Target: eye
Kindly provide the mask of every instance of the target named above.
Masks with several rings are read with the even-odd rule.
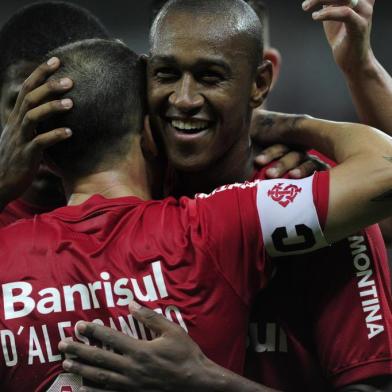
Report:
[[[204,83],[212,85],[217,84],[223,81],[224,79],[223,75],[218,72],[214,71],[205,71],[199,75],[199,80]]]
[[[168,68],[160,68],[154,71],[154,77],[158,80],[164,82],[166,82],[174,80],[178,78],[179,77],[179,73],[174,69]]]

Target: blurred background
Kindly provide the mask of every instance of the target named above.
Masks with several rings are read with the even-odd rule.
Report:
[[[312,21],[310,14],[303,12],[300,0],[265,0],[270,9],[272,45],[276,47],[281,51],[283,59],[283,66],[281,76],[278,84],[270,96],[269,105],[271,109],[288,112],[306,113],[334,120],[355,120],[356,116],[342,76],[334,63],[320,23]],[[73,2],[86,7],[99,17],[113,35],[124,40],[132,49],[140,53],[146,53],[148,49],[148,32],[151,19],[152,0],[73,0]],[[377,57],[388,71],[392,73],[392,2],[388,0],[376,0],[372,39],[374,51]],[[9,16],[19,8],[34,1],[18,0],[0,0],[0,24],[2,25]]]

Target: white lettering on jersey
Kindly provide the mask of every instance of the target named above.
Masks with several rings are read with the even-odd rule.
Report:
[[[269,322],[264,324],[250,323],[249,328],[249,344],[252,350],[257,353],[274,352],[287,353],[288,350],[287,345],[287,336],[284,330],[276,323]],[[260,328],[265,332],[265,338],[262,342],[260,339]]]
[[[59,374],[55,381],[47,391],[48,392],[78,392],[83,385],[81,376],[69,373],[61,373],[63,374]]]
[[[306,253],[324,247],[328,245],[324,237],[319,223],[317,211],[314,203],[313,192],[313,176],[299,180],[281,179],[261,181],[258,185],[257,200],[257,204],[264,242],[266,249],[270,256],[275,257]]]
[[[107,271],[100,274],[102,281],[98,281],[89,283],[80,283],[73,285],[66,285],[61,288],[57,288],[51,287],[35,292],[32,284],[27,282],[14,282],[3,284],[2,288],[4,300],[4,317],[6,320],[25,317],[35,310],[40,314],[58,313],[63,311],[70,312],[75,311],[76,306],[75,301],[77,297],[80,301],[82,310],[96,309],[104,307],[112,308],[118,306],[127,306],[131,300],[135,298],[142,302],[149,302],[168,297],[168,293],[163,276],[160,260],[152,263],[152,273],[143,277],[141,282],[134,278],[122,278],[118,279],[112,284],[110,275]],[[96,293],[100,291],[104,296],[106,303],[100,303]]]
[[[13,333],[9,330],[4,330],[0,331],[0,338],[2,349],[3,354],[6,366],[11,367],[16,365],[18,360],[18,356],[15,343],[15,338]]]
[[[363,236],[351,236],[349,239],[354,268],[355,268],[358,281],[359,295],[362,301],[361,304],[363,311],[366,316],[365,320],[368,331],[368,338],[369,340],[373,338],[384,331],[384,326],[382,320],[381,308],[379,300],[377,288],[375,282],[371,277],[373,276],[373,270],[371,265],[371,261],[367,253],[368,250]]]
[[[33,326],[30,327],[29,342],[29,350],[28,363],[29,365],[33,364],[35,356],[39,359],[40,363],[45,363],[45,359],[36,330]]]

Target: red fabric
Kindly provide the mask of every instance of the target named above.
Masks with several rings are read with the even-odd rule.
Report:
[[[39,207],[26,202],[21,199],[18,199],[8,204],[0,214],[0,228],[8,225],[18,220],[23,219],[29,219],[34,217],[34,215],[39,214],[50,211],[50,209]]]
[[[0,230],[0,256],[2,271],[0,278],[0,328],[3,354],[0,358],[0,390],[14,390],[16,385],[19,392],[46,391],[62,371],[57,345],[62,336],[74,336],[73,327],[78,320],[94,320],[140,338],[148,338],[151,334],[129,316],[127,305],[132,298],[149,307],[157,310],[186,329],[210,359],[240,374],[243,370],[246,347],[247,323],[251,302],[261,288],[266,286],[272,267],[270,261],[265,258],[256,199],[258,186],[256,182],[220,187],[210,195],[200,195],[194,200],[186,199],[143,202],[133,197],[107,199],[96,195],[81,205],[61,208],[52,212],[35,216],[33,220],[22,220]]]
[[[392,373],[392,313],[390,275],[385,247],[379,228],[374,225],[332,246],[304,256],[279,260],[276,276],[268,288],[259,295],[252,312],[250,328],[250,345],[247,352],[246,376],[262,384],[287,392],[310,391],[325,392],[372,377]],[[265,169],[256,176],[260,179],[264,178]],[[319,206],[318,211],[326,213],[326,209]],[[326,188],[319,185],[318,190]]]
[[[99,320],[106,325],[146,338],[150,335],[128,315],[127,304],[132,297],[148,307],[161,310],[165,316],[185,327],[211,359],[237,372],[241,372],[243,368],[250,298],[265,284],[265,264],[256,204],[256,185],[245,189],[235,188],[191,201],[185,198],[178,202],[171,198],[161,202],[143,202],[133,197],[108,200],[95,195],[82,205],[62,208],[49,213],[36,216],[32,221],[23,220],[0,230],[0,258],[2,265],[0,307],[0,329],[4,342],[0,359],[0,390],[45,391],[62,371],[57,345],[62,333],[67,336],[73,335],[73,327],[78,320]],[[72,294],[71,286],[85,294]]]

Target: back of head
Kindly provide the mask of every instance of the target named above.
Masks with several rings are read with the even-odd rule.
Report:
[[[152,48],[157,34],[165,23],[166,18],[176,13],[185,13],[199,18],[210,23],[212,28],[215,24],[221,31],[221,35],[230,34],[234,34],[246,36],[250,45],[250,57],[257,65],[262,61],[263,45],[262,22],[251,7],[243,0],[169,0],[163,6],[157,15],[152,26],[150,34],[150,43]]]
[[[153,0],[151,6],[152,6],[151,11],[150,17],[151,19],[151,25],[162,8],[169,0]]]
[[[94,39],[76,42],[56,49],[48,54],[48,58],[54,56],[58,57],[61,62],[61,68],[52,77],[56,79],[67,76],[73,80],[75,86],[63,97],[73,99],[74,107],[68,112],[57,115],[39,126],[39,132],[64,127],[70,128],[73,132],[72,137],[52,147],[46,151],[47,159],[57,167],[61,174],[72,177],[90,174],[98,170],[107,170],[114,164],[122,160],[129,151],[131,140],[142,128],[145,109],[145,66],[138,56],[122,43],[118,41]]]
[[[83,39],[94,38],[109,38],[108,32],[98,19],[87,10],[69,2],[57,1],[43,1],[26,6],[15,13],[3,26],[0,31],[0,49],[1,53],[0,62],[0,85],[2,84],[5,73],[10,66],[16,63],[23,61],[38,63],[46,53],[60,46]]]

